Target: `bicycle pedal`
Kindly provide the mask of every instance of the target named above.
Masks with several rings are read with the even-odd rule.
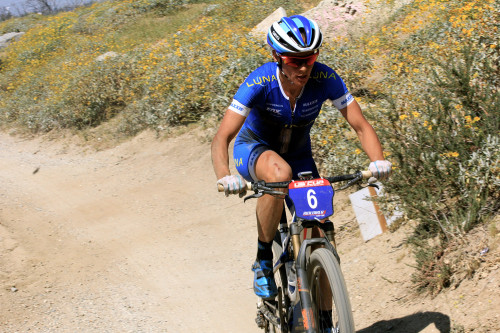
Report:
[[[262,329],[265,328],[266,320],[264,316],[260,310],[260,308],[257,312],[257,318],[256,316],[255,321],[258,327]]]

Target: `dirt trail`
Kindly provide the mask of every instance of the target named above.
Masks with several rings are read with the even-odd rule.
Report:
[[[189,133],[161,141],[148,131],[125,143],[100,151],[78,144],[78,140],[24,139],[0,133],[0,332],[261,332],[254,323],[256,299],[251,289],[252,277],[250,267],[255,255],[256,231],[254,219],[254,202],[243,203],[238,197],[227,198],[216,193],[210,159],[209,144]],[[498,267],[482,277],[464,282],[458,289],[443,293],[435,299],[414,297],[411,293],[412,256],[403,243],[405,230],[383,235],[367,243],[363,243],[345,193],[335,198],[340,255],[351,297],[358,332],[449,332],[454,326],[475,327],[475,332],[494,332],[499,328],[500,280]]]

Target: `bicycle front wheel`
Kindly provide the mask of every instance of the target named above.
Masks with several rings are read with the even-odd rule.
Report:
[[[318,248],[312,252],[307,268],[308,282],[309,280],[312,303],[312,308],[317,327],[319,332],[355,333],[354,323],[350,301],[344,279],[338,261],[331,252],[324,248]]]

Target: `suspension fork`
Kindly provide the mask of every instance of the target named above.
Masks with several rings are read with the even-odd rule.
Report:
[[[296,267],[297,285],[302,312],[302,315],[304,327],[307,333],[316,333],[317,331],[316,323],[312,308],[312,300],[310,292],[310,284],[308,280],[306,266],[307,265],[306,254],[308,247],[315,246],[323,246],[329,250],[339,259],[335,246],[333,224],[329,221],[323,227],[325,234],[328,238],[319,238],[307,239],[300,243],[300,232],[302,228],[296,223],[292,223],[290,226],[290,233],[292,238],[292,242]]]
[[[335,239],[335,233],[334,224],[330,220],[326,220],[322,225],[322,230],[324,231],[325,235],[330,242],[334,250],[333,253],[336,257],[339,263],[340,263],[340,259],[337,253],[336,249],[337,247]]]
[[[294,261],[297,262],[299,251],[301,245],[300,238],[300,233],[302,229],[297,223],[291,223],[290,227],[290,231],[293,249]]]
[[[330,244],[327,248],[334,254],[340,264],[340,258],[336,250],[335,232],[334,225],[330,220],[326,220],[326,221],[322,223],[319,227],[324,233]],[[293,248],[293,252],[295,262],[297,262],[300,246],[301,248],[300,233],[303,229],[296,223],[292,223],[290,226],[290,232]]]
[[[296,223],[292,223],[290,226],[290,231],[294,257],[296,268],[296,273],[298,294],[301,305],[303,322],[304,327],[308,333],[316,332],[315,322],[313,316],[311,300],[307,278],[305,255],[305,250],[307,246],[301,247],[300,234],[301,230],[304,230]],[[308,241],[306,239],[303,244]]]

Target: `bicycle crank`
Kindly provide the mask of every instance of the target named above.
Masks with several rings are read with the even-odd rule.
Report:
[[[255,320],[259,328],[267,330],[270,325],[275,327],[281,330],[280,319],[276,314],[278,311],[276,301],[265,301],[262,303],[258,304],[257,316]]]

